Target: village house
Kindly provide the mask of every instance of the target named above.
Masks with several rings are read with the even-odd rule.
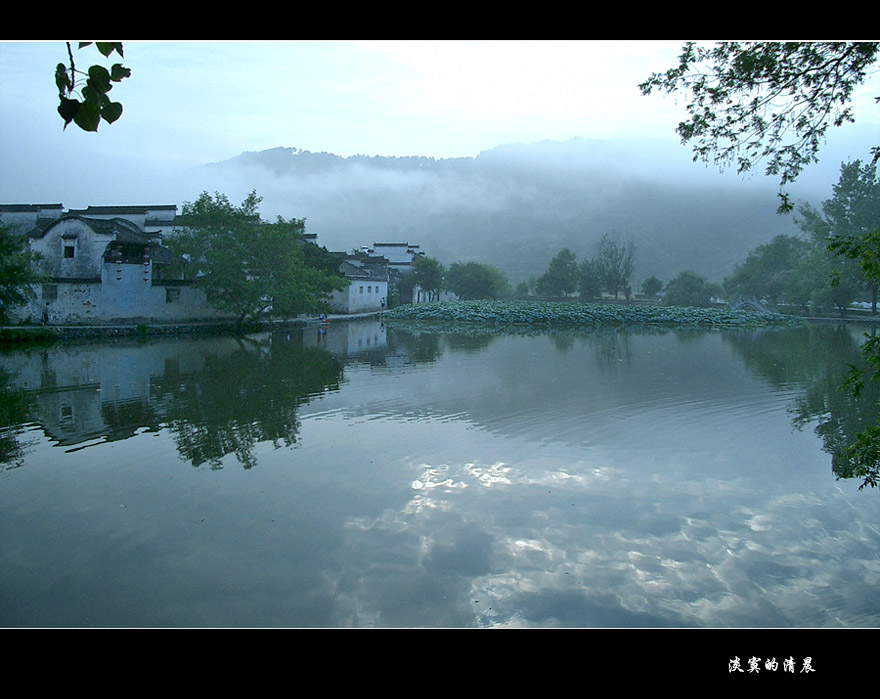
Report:
[[[210,306],[203,291],[186,280],[171,278],[165,270],[171,261],[169,249],[163,244],[163,237],[172,233],[177,221],[177,205],[143,206],[90,206],[84,209],[65,210],[62,204],[25,204],[21,205],[0,205],[0,222],[27,234],[31,250],[39,254],[38,267],[45,280],[34,287],[34,299],[12,311],[14,320],[36,323],[75,324],[126,322],[186,322],[224,319],[225,315]],[[333,292],[329,300],[333,312],[347,314],[380,311],[388,307],[389,293],[402,296],[398,303],[413,303],[425,300],[426,295],[416,286],[401,283],[416,258],[425,256],[418,246],[408,243],[375,243],[354,253],[334,253],[340,258],[338,270],[349,283],[345,289]],[[317,244],[317,234],[305,234],[304,244]]]
[[[350,314],[384,310],[387,306],[389,287],[389,264],[386,258],[362,253],[340,254],[341,259],[338,270],[349,282],[347,288],[332,293],[330,301],[331,308],[334,312]]]
[[[208,305],[204,292],[183,281],[163,278],[163,269],[170,261],[169,250],[162,243],[163,234],[172,230],[176,217],[176,206],[134,207],[90,207],[84,210],[65,211],[62,205],[0,205],[0,221],[27,233],[31,250],[40,255],[37,264],[46,281],[35,286],[35,297],[27,304],[14,310],[13,316],[20,321],[82,324],[150,320],[172,322],[215,319],[221,316]]]
[[[417,285],[399,284],[404,276],[412,271],[414,259],[426,256],[424,251],[420,250],[420,246],[404,242],[374,242],[372,247],[363,247],[362,250],[368,254],[383,257],[388,261],[390,284],[399,291],[399,303],[419,303],[431,300],[426,292]],[[451,300],[457,298],[453,293],[444,290],[440,292],[438,300]]]

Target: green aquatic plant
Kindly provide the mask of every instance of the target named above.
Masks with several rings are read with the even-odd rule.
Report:
[[[641,325],[707,327],[750,327],[794,322],[792,318],[778,313],[726,308],[705,308],[647,305],[596,304],[573,302],[536,302],[507,300],[485,301],[456,301],[400,306],[385,314],[386,319],[448,323],[475,323],[497,327],[524,326],[544,328],[570,328],[609,325]]]

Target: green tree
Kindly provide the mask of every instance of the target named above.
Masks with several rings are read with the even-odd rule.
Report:
[[[760,245],[750,252],[743,263],[737,264],[732,274],[724,280],[724,288],[729,298],[752,296],[771,304],[804,302],[810,298],[811,288],[804,299],[803,289],[797,288],[800,280],[796,279],[796,272],[802,271],[801,264],[806,257],[812,253],[811,243],[804,238],[785,235],[777,235],[768,243]],[[807,276],[810,287],[814,286],[813,281]]]
[[[663,287],[663,283],[655,276],[651,276],[643,282],[641,288],[644,295],[650,298],[654,298],[659,294]]]
[[[284,317],[327,309],[327,297],[332,290],[345,288],[345,281],[341,276],[307,264],[303,247],[304,219],[283,220],[280,216],[275,223],[263,222],[258,211],[260,198],[252,191],[240,206],[233,206],[225,195],[217,192],[213,197],[204,191],[194,202],[184,203],[178,225],[168,243],[175,260],[174,268],[206,291],[210,303],[216,308],[234,314],[239,324],[271,316]]]
[[[505,296],[509,293],[509,285],[505,276],[495,266],[474,262],[452,263],[446,273],[446,288],[456,294],[462,300],[486,299],[496,299]]]
[[[446,271],[443,265],[439,261],[433,258],[425,256],[415,257],[412,263],[412,282],[428,294],[428,300],[432,301],[437,299],[440,293],[445,287],[445,277]]]
[[[17,232],[11,225],[0,225],[0,322],[7,322],[12,308],[24,304],[33,297],[32,285],[38,281],[38,276],[32,264],[37,257],[30,251],[25,236]]]
[[[619,234],[611,234],[605,233],[598,243],[597,268],[604,290],[616,297],[620,291],[626,292],[628,297],[629,280],[633,272],[635,252],[635,246],[633,240],[622,241]]]
[[[564,296],[572,293],[577,289],[578,279],[578,267],[575,253],[564,247],[550,262],[547,271],[536,281],[536,291],[539,295],[548,296]]]
[[[60,63],[56,65],[55,82],[59,92],[59,101],[58,112],[64,122],[64,129],[72,122],[85,131],[97,131],[102,119],[109,124],[119,119],[124,107],[120,102],[112,101],[108,95],[115,84],[132,75],[130,69],[119,63],[114,63],[109,69],[101,65],[92,65],[84,72],[76,69],[71,42],[66,42],[69,64]],[[124,50],[122,42],[95,42],[96,48],[106,59],[115,51],[122,59]],[[94,42],[79,42],[78,50],[90,45]]]
[[[718,296],[721,290],[719,286],[708,282],[705,277],[690,271],[684,271],[668,283],[662,300],[666,305],[703,307],[711,305],[713,297]]]
[[[880,42],[720,42],[708,48],[688,41],[683,47],[678,66],[653,75],[639,86],[642,94],[649,95],[655,90],[671,94],[681,91],[689,93],[688,118],[676,128],[683,144],[692,143],[694,159],[722,166],[735,165],[738,172],[746,172],[765,160],[765,174],[780,177],[780,212],[790,212],[793,206],[784,188],[798,177],[806,165],[816,162],[828,128],[853,121],[852,92],[868,78],[880,56]]]
[[[842,164],[839,182],[833,186],[833,197],[822,204],[822,219],[828,233],[828,246],[831,251],[848,259],[856,260],[871,292],[872,312],[877,313],[878,282],[880,284],[880,182],[878,178],[876,161],[864,165],[857,160]]]
[[[594,299],[602,294],[602,283],[601,276],[597,261],[593,259],[585,259],[578,265],[578,291],[581,299],[586,301]]]

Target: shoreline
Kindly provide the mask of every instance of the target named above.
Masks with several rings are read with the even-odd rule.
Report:
[[[174,323],[145,321],[111,322],[99,324],[83,325],[16,325],[0,326],[0,345],[30,344],[39,342],[72,341],[83,339],[105,339],[155,337],[171,337],[187,335],[213,335],[236,334],[236,323],[228,321],[198,321]],[[320,325],[323,321],[310,315],[290,319],[261,321],[245,324],[245,334]],[[328,322],[350,321],[382,315],[384,310],[352,314],[331,314],[326,317]]]

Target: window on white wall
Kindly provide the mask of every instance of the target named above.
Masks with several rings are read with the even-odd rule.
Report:
[[[166,303],[173,303],[179,301],[181,292],[180,288],[172,287],[166,287]]]
[[[63,254],[64,258],[75,258],[75,245],[71,243],[64,243]]]

